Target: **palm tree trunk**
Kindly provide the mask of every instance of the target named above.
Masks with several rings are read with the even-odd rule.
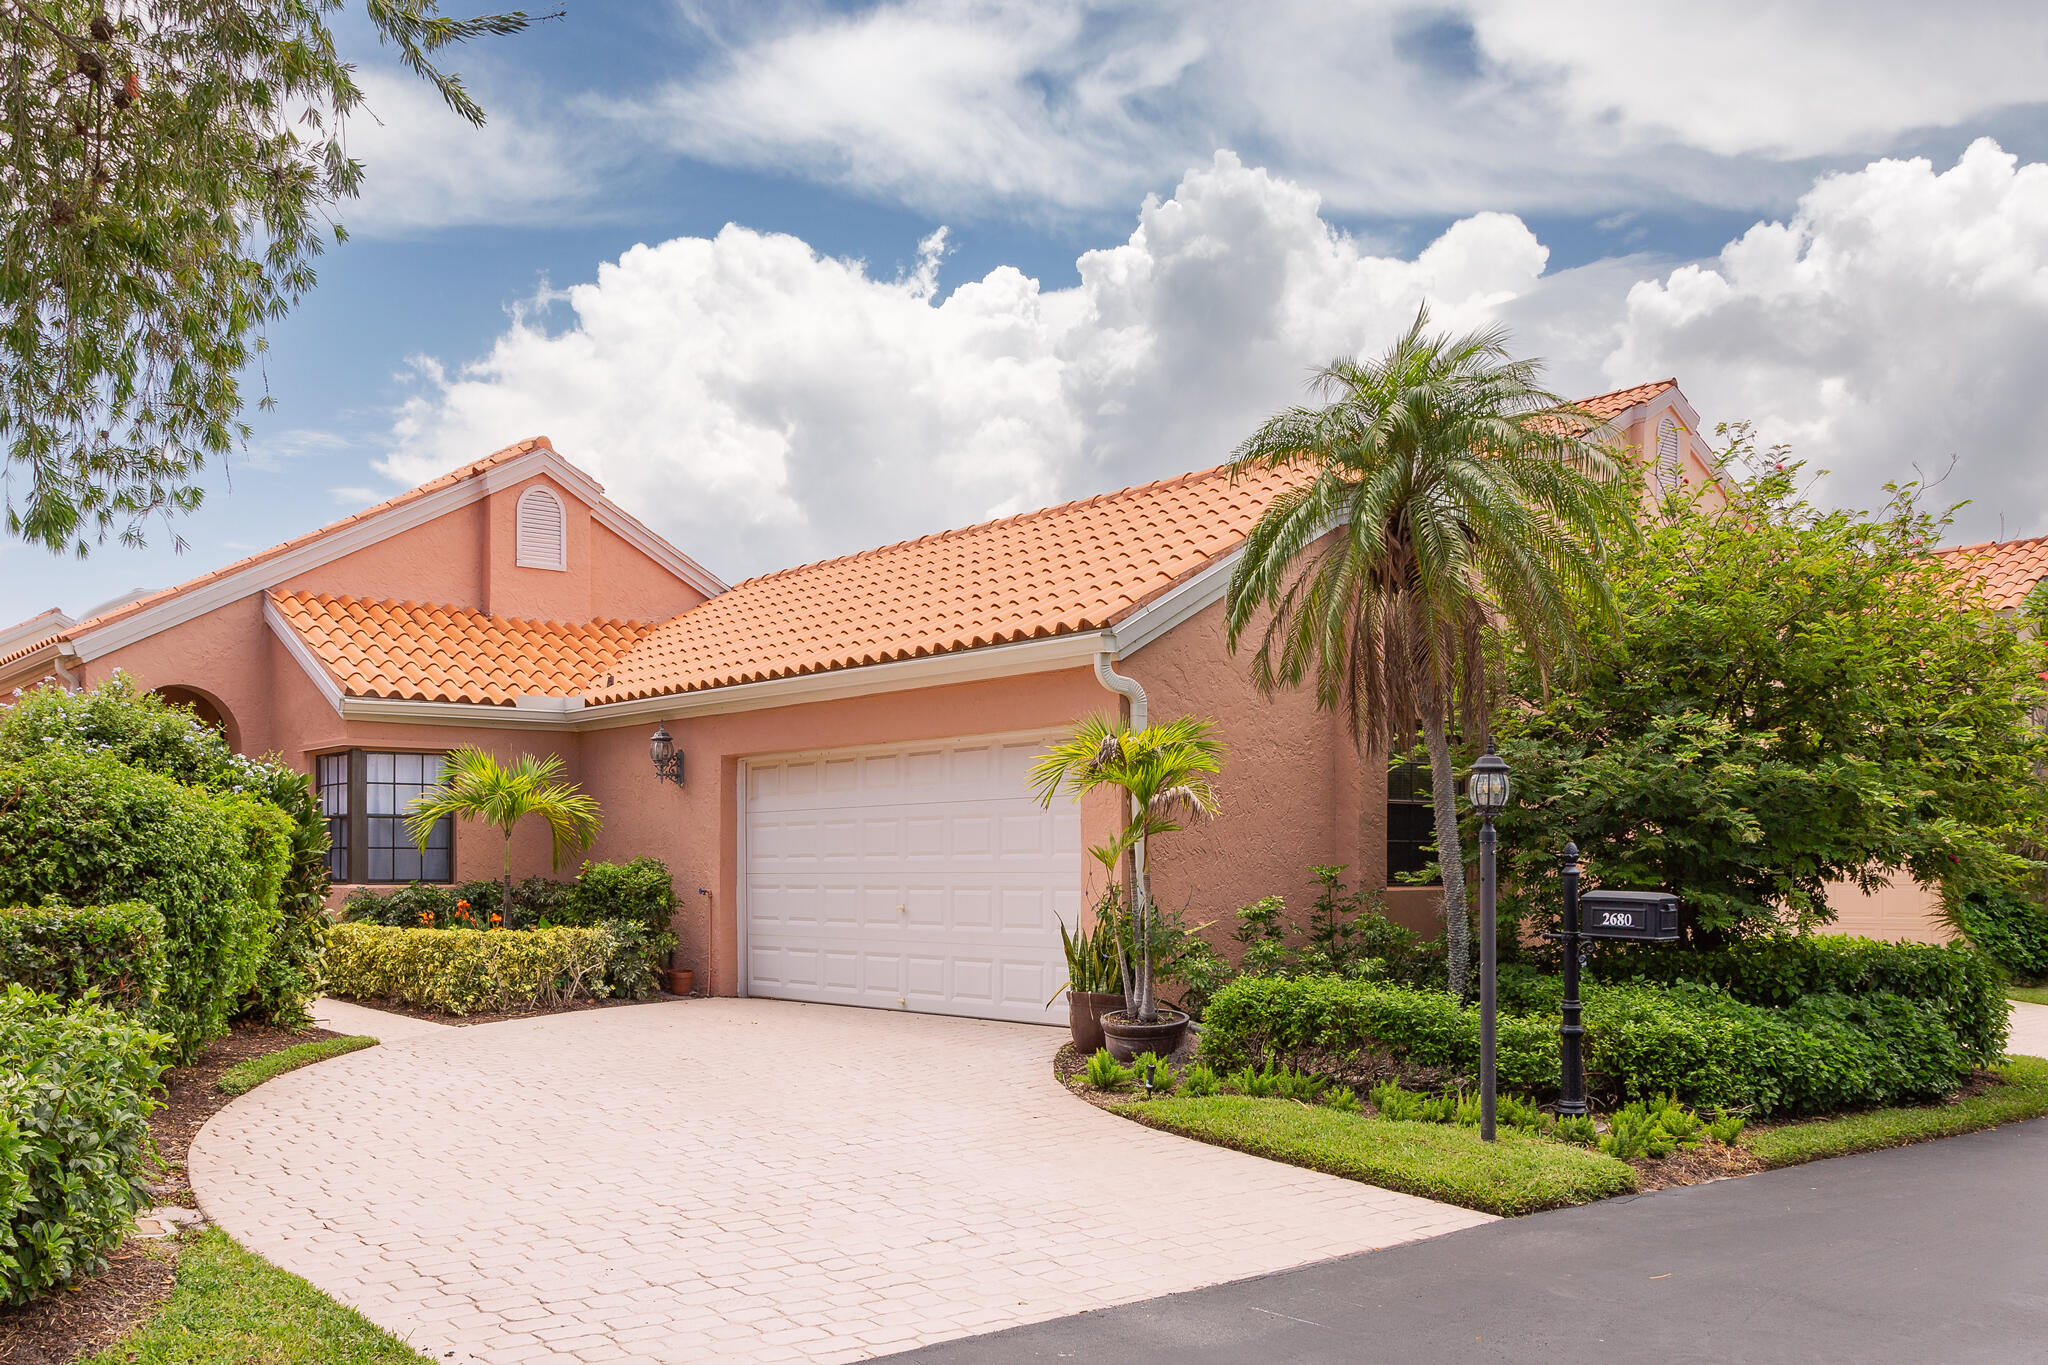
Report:
[[[514,926],[512,899],[512,879],[510,857],[511,833],[508,828],[505,835],[504,856],[503,885],[501,896],[502,929],[511,930]]]
[[[1133,920],[1135,946],[1138,953],[1136,975],[1137,996],[1129,1009],[1139,1022],[1152,1023],[1157,1021],[1152,975],[1149,878],[1146,862],[1146,841],[1141,837],[1133,847],[1135,888]]]
[[[1438,858],[1442,879],[1448,977],[1447,988],[1452,995],[1463,997],[1467,990],[1471,948],[1464,869],[1456,805],[1456,785],[1444,717],[1425,714],[1422,722],[1430,763]]]

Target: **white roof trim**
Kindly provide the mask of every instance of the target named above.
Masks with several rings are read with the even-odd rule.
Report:
[[[544,474],[585,501],[597,519],[696,589],[714,596],[728,586],[605,499],[601,487],[550,447],[538,447],[481,473],[401,503],[365,519],[340,526],[282,554],[265,558],[217,579],[175,594],[162,602],[78,635],[73,642],[82,658],[90,660],[196,618],[229,603],[265,591],[290,579],[480,500],[494,490]]]
[[[560,708],[344,697],[338,708],[346,720],[527,729],[554,728],[582,731],[636,723],[648,718],[673,718],[774,708],[854,696],[957,684],[1001,677],[1084,667],[1111,641],[1107,631],[1079,633],[957,651],[925,657],[599,705],[584,705],[581,698],[560,698]]]
[[[1109,631],[1117,657],[1126,657],[1162,636],[1222,598],[1245,549],[1240,545],[1132,612]]]
[[[344,694],[338,682],[282,614],[275,602],[266,594],[264,598],[264,618],[270,629],[328,702],[338,713],[342,712]]]

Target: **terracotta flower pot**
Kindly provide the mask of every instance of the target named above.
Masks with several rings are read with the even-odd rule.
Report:
[[[1100,1020],[1106,1046],[1117,1061],[1128,1064],[1140,1053],[1153,1052],[1163,1058],[1169,1057],[1179,1049],[1185,1039],[1191,1018],[1185,1013],[1160,1007],[1156,1023],[1142,1023],[1121,1011],[1106,1012]]]
[[[669,969],[666,973],[671,993],[678,996],[686,996],[692,993],[694,985],[694,969]]]
[[[1082,992],[1069,989],[1068,993],[1070,1033],[1074,1046],[1084,1058],[1106,1045],[1100,1017],[1110,1011],[1123,1009],[1126,1002],[1122,993]]]

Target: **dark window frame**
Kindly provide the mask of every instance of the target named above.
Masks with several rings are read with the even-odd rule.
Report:
[[[1401,874],[1418,872],[1436,860],[1436,836],[1430,766],[1426,757],[1417,757],[1413,747],[1390,754],[1388,771],[1386,837],[1387,852],[1386,883],[1389,887],[1441,884],[1441,880],[1425,884],[1402,881]]]
[[[327,864],[338,885],[404,885],[415,881],[446,885],[455,882],[455,835],[453,818],[443,817],[423,853],[403,830],[404,806],[438,778],[427,778],[421,759],[445,760],[445,751],[350,749],[313,755],[316,788],[326,817],[331,843],[340,832],[343,839],[331,848]],[[328,793],[340,793],[342,810],[329,812]],[[372,805],[392,807],[372,812]]]

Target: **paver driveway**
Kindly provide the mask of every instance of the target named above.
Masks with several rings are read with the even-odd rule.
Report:
[[[1197,1144],[1113,1118],[1065,1094],[1049,1074],[1057,1034],[1045,1028],[780,1002],[714,1000],[591,1011],[417,1035],[283,1076],[220,1111],[192,1145],[191,1179],[206,1212],[250,1248],[344,1300],[438,1359],[503,1364],[531,1360],[848,1360],[1239,1278],[1492,1221],[1482,1215]]]

